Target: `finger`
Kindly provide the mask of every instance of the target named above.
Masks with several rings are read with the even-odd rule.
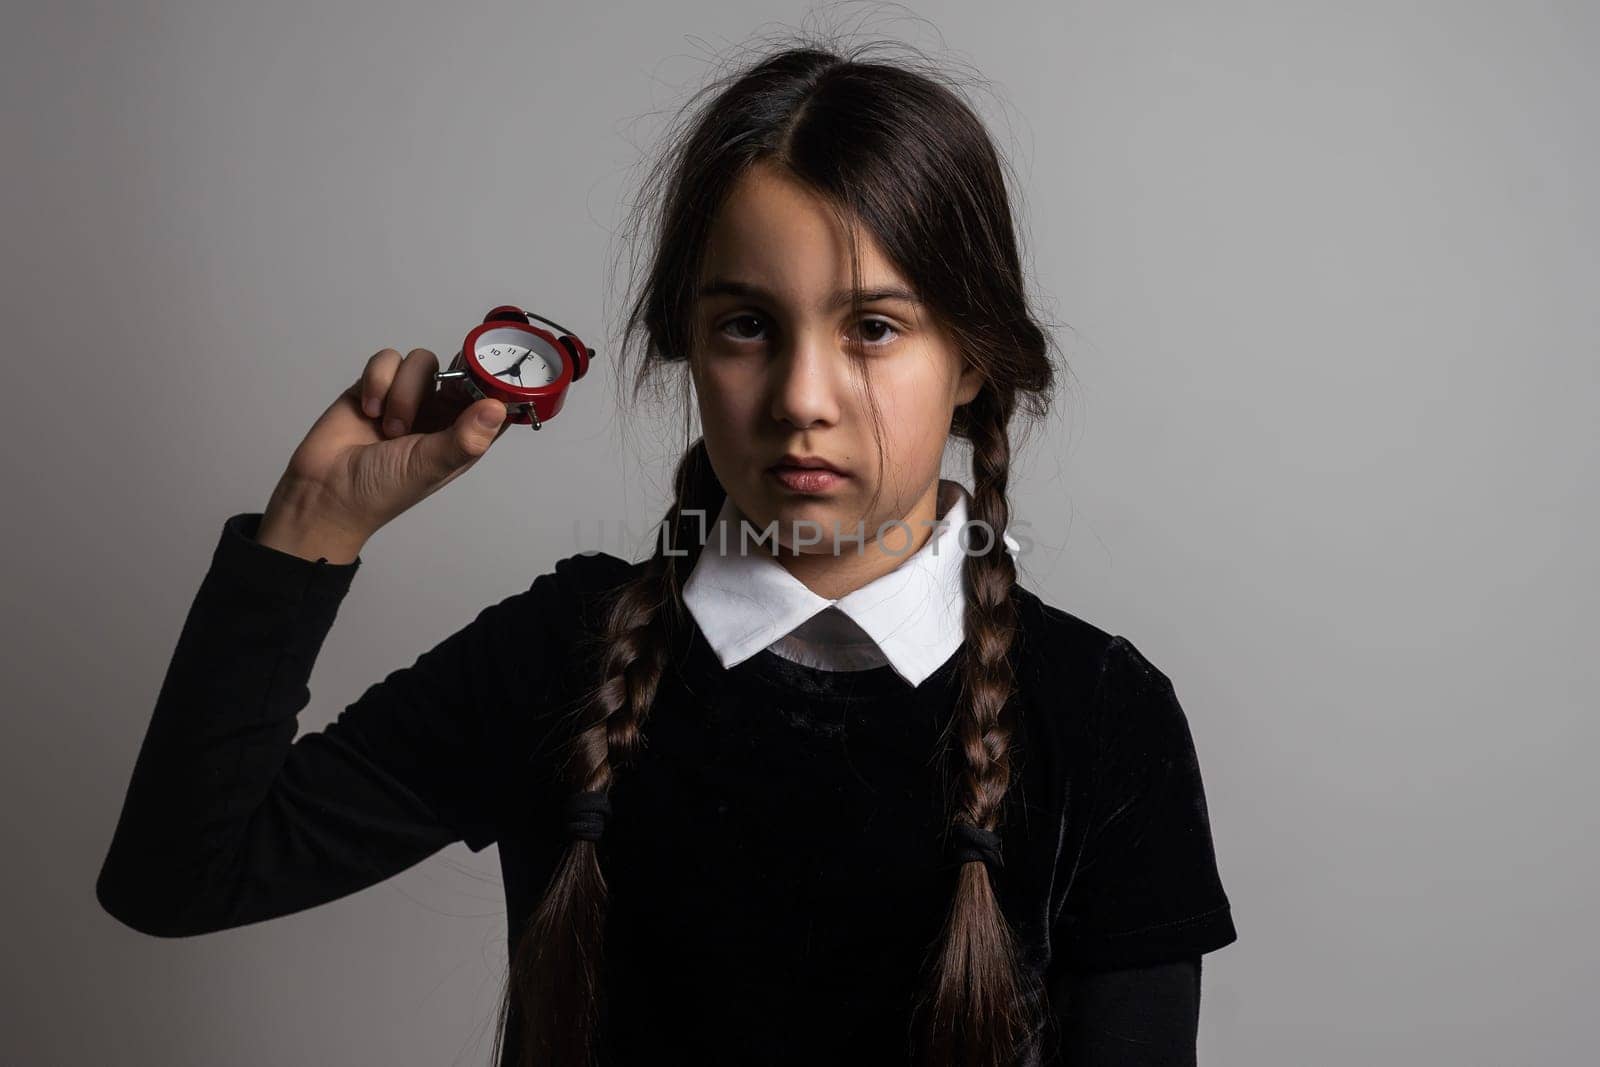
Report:
[[[420,347],[410,351],[400,364],[386,394],[383,412],[383,429],[385,436],[393,438],[410,432],[423,399],[434,390],[434,375],[438,368],[438,359],[432,351]]]
[[[385,348],[374,354],[367,362],[360,381],[359,390],[359,400],[362,412],[370,418],[378,418],[383,408],[383,399],[390,389],[390,385],[401,362],[400,352],[392,348]]]
[[[511,424],[506,417],[506,407],[504,401],[488,398],[465,407],[451,425],[435,433],[426,435],[419,444],[416,453],[419,462],[426,466],[425,479],[435,484],[447,480],[482,456]]]

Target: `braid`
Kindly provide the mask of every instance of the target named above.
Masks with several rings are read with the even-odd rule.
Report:
[[[584,696],[577,711],[579,725],[569,744],[561,772],[573,794],[608,792],[616,770],[636,759],[644,744],[643,730],[668,659],[669,638],[680,621],[681,591],[701,547],[687,512],[714,513],[723,492],[711,469],[703,438],[687,450],[675,473],[675,499],[663,522],[671,537],[663,536],[644,570],[609,596],[599,633],[578,638],[585,662],[598,662],[598,683]],[[526,1020],[521,1067],[585,1067],[592,1062],[603,1015],[601,971],[607,888],[599,867],[596,841],[571,838],[545,893],[520,941],[510,967],[512,977],[501,1003],[493,1058],[498,1062],[513,1010]]]
[[[969,520],[981,525],[965,555],[966,613],[958,701],[946,738],[954,740],[959,763],[952,771],[952,825],[996,832],[1011,777],[1011,741],[1017,727],[1014,671],[1008,655],[1018,632],[1017,608],[1012,595],[1017,570],[1002,541],[1010,519],[1007,492],[1011,446],[1006,428],[1012,414],[1011,394],[987,389],[969,405],[966,430],[972,442],[974,488]],[[984,1067],[1014,1064],[1018,1044],[1034,1032],[1027,1006],[1038,996],[1035,977],[1019,968],[1014,935],[1000,908],[989,866],[964,851],[956,878],[955,894],[931,975],[931,991],[917,1009],[928,1013],[926,1026],[920,1029],[919,1062]]]

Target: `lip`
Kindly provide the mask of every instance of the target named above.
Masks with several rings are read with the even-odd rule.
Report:
[[[775,471],[785,469],[810,470],[823,470],[830,471],[837,475],[843,476],[848,473],[819,456],[804,456],[794,453],[787,453],[769,468]]]
[[[830,468],[820,467],[807,468],[779,465],[769,467],[767,473],[787,489],[793,492],[805,494],[823,494],[836,488],[848,477]]]

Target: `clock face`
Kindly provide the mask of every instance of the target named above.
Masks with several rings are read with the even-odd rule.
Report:
[[[484,332],[475,342],[475,355],[483,369],[508,385],[524,388],[535,388],[553,383],[560,377],[563,367],[563,358],[553,345],[540,336],[520,330],[508,329],[493,329]]]

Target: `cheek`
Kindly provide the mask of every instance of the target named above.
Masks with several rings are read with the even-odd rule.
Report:
[[[743,379],[748,376],[739,374],[737,367],[729,364],[715,364],[702,368],[696,378],[696,388],[703,421],[709,430],[714,424],[719,430],[730,423],[743,425],[748,415],[754,397],[759,395],[756,384]]]
[[[938,466],[947,437],[950,412],[946,397],[926,374],[897,376],[887,375],[873,383],[881,414],[886,449],[904,466]]]

